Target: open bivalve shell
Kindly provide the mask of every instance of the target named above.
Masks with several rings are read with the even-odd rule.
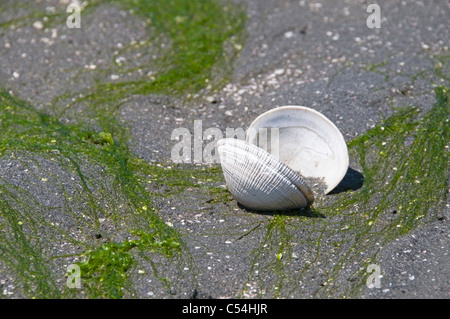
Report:
[[[336,187],[346,174],[349,160],[347,146],[342,135],[336,126],[322,114],[312,109],[301,106],[285,106],[270,110],[256,118],[247,131],[246,141],[226,138],[218,141],[217,148],[228,188],[237,201],[248,208],[255,210],[287,210],[307,207],[311,206],[314,200],[314,195],[309,184],[313,181],[321,181],[323,188],[317,188],[320,193],[328,193]]]
[[[226,138],[218,141],[217,145],[223,171],[228,188],[236,200],[246,207],[255,210],[285,210],[308,207],[313,203],[314,197],[310,189],[300,175],[262,149],[245,141],[236,139]]]
[[[303,177],[308,177],[320,179],[326,184],[325,194],[334,189],[340,182],[346,174],[349,162],[347,145],[340,131],[331,121],[318,111],[302,106],[284,106],[267,111],[255,119],[248,129],[246,138],[248,142],[266,150]],[[267,129],[274,129],[278,129],[271,139],[265,137]],[[263,136],[259,132],[264,132]]]

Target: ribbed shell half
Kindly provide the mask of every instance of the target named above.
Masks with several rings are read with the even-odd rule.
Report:
[[[314,200],[313,194],[303,179],[298,174],[264,150],[256,146],[244,141],[236,139],[225,138],[218,141],[217,145],[223,171],[228,188],[231,193],[238,202],[249,209],[269,211],[297,209],[311,206]]]

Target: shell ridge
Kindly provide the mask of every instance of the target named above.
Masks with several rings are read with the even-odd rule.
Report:
[[[230,191],[238,202],[249,208],[257,210],[273,210],[288,209],[304,207],[308,205],[308,198],[302,193],[302,189],[297,186],[295,179],[301,179],[299,176],[283,163],[275,159],[272,155],[257,147],[244,141],[233,139],[223,139],[218,142],[218,150],[226,182]]]

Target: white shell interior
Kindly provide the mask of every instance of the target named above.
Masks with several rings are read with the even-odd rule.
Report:
[[[301,106],[283,106],[264,113],[255,119],[248,129],[246,138],[249,143],[256,145],[270,153],[293,170],[306,177],[322,178],[327,186],[326,193],[334,189],[344,177],[348,168],[348,151],[346,143],[339,129],[327,118],[322,114],[312,109]]]
[[[219,140],[217,144],[222,168],[228,188],[237,201],[248,208],[256,210],[284,210],[307,207],[311,205],[313,200],[313,194],[301,177],[287,166],[274,158],[270,154],[255,146],[242,140],[226,138]]]

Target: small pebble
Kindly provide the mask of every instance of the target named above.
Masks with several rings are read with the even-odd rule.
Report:
[[[286,71],[283,69],[278,69],[274,71],[274,74],[277,75],[281,75]]]
[[[42,30],[44,26],[42,22],[40,21],[36,21],[33,23],[33,27],[39,30]]]
[[[212,96],[210,96],[205,99],[210,103],[212,103],[216,101],[216,99]]]
[[[288,39],[292,38],[294,35],[295,34],[291,31],[286,32],[284,33],[284,37]]]

